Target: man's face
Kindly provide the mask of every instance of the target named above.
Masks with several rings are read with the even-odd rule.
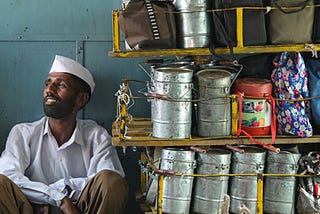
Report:
[[[76,100],[77,95],[76,92],[75,82],[72,75],[65,73],[58,72],[50,73],[45,83],[43,103],[44,113],[48,116],[56,119],[60,119],[68,117],[75,110]]]

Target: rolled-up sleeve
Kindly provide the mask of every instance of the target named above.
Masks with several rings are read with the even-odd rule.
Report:
[[[50,204],[56,206],[60,206],[61,200],[66,196],[58,190],[47,185],[41,182],[32,181],[24,175],[25,170],[29,164],[30,160],[30,147],[26,142],[28,141],[22,130],[20,126],[14,126],[8,136],[5,150],[2,154],[0,158],[0,165],[1,163],[0,173],[5,175],[9,178],[21,189],[23,193],[27,196],[28,200],[34,203],[45,204]]]

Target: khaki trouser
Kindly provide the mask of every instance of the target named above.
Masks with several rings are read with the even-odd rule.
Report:
[[[94,214],[104,213],[117,214],[124,213],[125,211],[129,190],[126,180],[116,173],[108,170],[103,170],[88,182],[81,194],[76,204],[81,213]],[[33,210],[32,206],[20,189],[9,179],[5,175],[0,175],[0,214],[32,214]]]

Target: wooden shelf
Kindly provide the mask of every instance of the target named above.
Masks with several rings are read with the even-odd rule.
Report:
[[[255,144],[249,139],[245,136],[225,136],[209,138],[204,138],[193,136],[187,139],[176,139],[156,138],[151,136],[152,131],[152,127],[151,120],[147,118],[134,118],[128,125],[127,132],[124,141],[119,138],[120,129],[120,125],[118,121],[114,121],[112,128],[112,141],[113,145],[118,146],[159,146],[195,146],[224,145],[228,144],[233,145],[244,145]],[[275,144],[290,144],[313,143],[320,143],[320,135],[315,135],[311,137],[307,138],[303,138],[292,136],[282,135],[278,135],[275,140]],[[265,135],[267,136],[255,136],[254,138],[258,140],[264,144],[271,144],[271,136]]]
[[[218,145],[233,144],[237,145],[242,144],[255,144],[245,136],[225,136],[209,138],[203,138],[196,136],[191,136],[187,139],[165,139],[152,137],[152,125],[150,119],[144,118],[134,118],[128,125],[127,133],[122,138],[120,134],[120,126],[118,121],[113,122],[112,134],[113,136],[112,143],[117,146],[171,146]],[[113,50],[107,53],[111,57],[125,58],[142,57],[154,57],[177,56],[208,56],[213,55],[208,48],[173,49],[163,49],[131,51],[125,50],[121,50],[120,39],[120,29],[118,20],[120,11],[115,9],[112,13],[113,27]],[[236,8],[237,36],[237,46],[232,48],[234,54],[270,53],[289,51],[287,52],[293,52],[298,51],[302,52],[311,51],[320,51],[320,44],[291,44],[273,45],[251,46],[243,46],[242,24],[243,20],[242,13],[244,8]],[[320,143],[320,135],[315,135],[308,138],[301,138],[293,136],[280,136],[278,135],[275,140],[275,144],[290,144],[313,143]],[[254,138],[265,144],[271,144],[271,136],[255,136]],[[214,49],[216,54],[230,54],[230,48],[219,48]]]

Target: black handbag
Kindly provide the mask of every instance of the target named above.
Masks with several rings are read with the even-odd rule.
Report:
[[[246,0],[242,1],[232,0],[214,0],[213,3],[213,13],[215,14],[213,17],[213,27],[215,46],[219,47],[228,46],[227,40],[231,40],[233,46],[237,46],[237,23],[236,10],[229,8],[244,7],[248,7],[243,9],[243,45],[262,45],[266,44],[267,40],[267,36],[266,31],[264,10],[262,8],[263,6],[263,0]],[[225,36],[221,30],[219,22],[221,22],[224,27],[228,37],[226,40]],[[254,9],[249,9],[249,7],[254,7]],[[260,7],[261,9],[256,9]]]
[[[271,80],[271,74],[274,68],[273,60],[278,55],[275,53],[262,53],[260,54],[256,54],[243,57],[238,60],[238,63],[242,65],[243,69],[238,78],[258,78]]]
[[[312,39],[313,43],[320,43],[320,7],[315,7],[314,10],[314,21],[313,26]],[[314,3],[316,5],[320,5],[320,0],[315,0]]]

